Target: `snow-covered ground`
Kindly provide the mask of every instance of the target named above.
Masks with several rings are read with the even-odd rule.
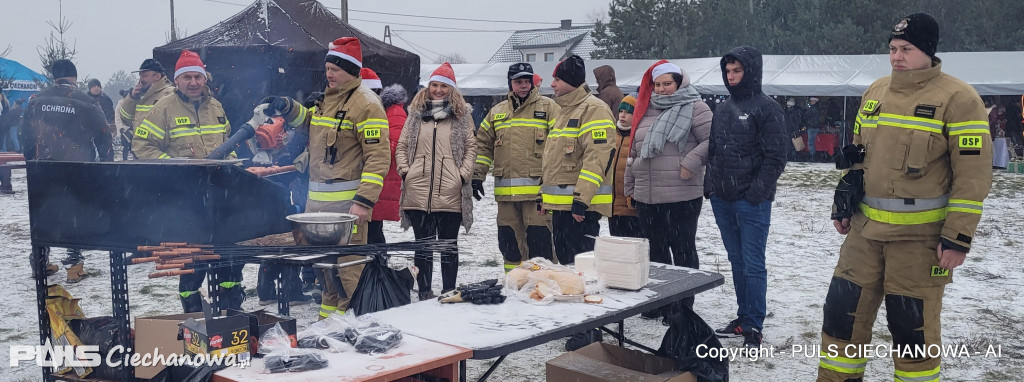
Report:
[[[830,164],[790,164],[781,179],[774,208],[768,247],[768,316],[765,323],[765,344],[776,348],[774,357],[759,360],[741,359],[731,364],[732,381],[813,381],[818,359],[791,353],[799,344],[808,347],[819,344],[822,306],[843,237],[835,232],[828,217],[833,187],[840,174]],[[1024,380],[1024,363],[1024,262],[1021,257],[1024,252],[1024,176],[996,171],[993,190],[985,204],[985,211],[973,248],[964,266],[955,271],[954,282],[945,289],[943,343],[961,345],[984,352],[989,344],[1001,347],[1001,357],[945,358],[943,364],[943,381],[997,381]],[[35,345],[37,336],[34,290],[27,258],[30,251],[25,172],[18,169],[14,174],[15,195],[0,195],[0,265],[9,281],[0,306],[0,380],[39,380],[39,368],[26,363],[14,368],[7,366],[10,345]],[[711,326],[720,326],[735,316],[736,307],[729,265],[709,203],[705,203],[699,223],[698,238],[702,269],[726,274],[726,285],[698,295],[695,308]],[[496,245],[495,202],[487,198],[476,206],[476,224],[470,233],[460,236],[461,247],[471,253],[462,255],[459,282],[470,282],[495,277],[502,261]],[[148,279],[145,275],[152,270],[148,264],[129,267],[132,312],[135,317],[178,313],[175,278]],[[110,305],[107,261],[101,252],[87,252],[87,267],[95,276],[67,287],[90,316],[110,315]],[[564,341],[555,341],[509,356],[490,379],[505,382],[544,380],[544,362],[562,353]],[[627,336],[656,349],[667,328],[657,322],[631,318],[626,321]],[[892,360],[880,357],[868,363],[866,381],[892,380]],[[317,308],[311,305],[291,309],[302,328],[314,320]],[[883,305],[874,329],[876,345],[892,339],[886,330]],[[389,241],[412,240],[412,232],[404,232],[394,223],[384,225]],[[468,361],[470,377],[480,376],[493,361]],[[256,266],[246,267],[246,289],[255,291]],[[741,338],[722,341],[728,347],[741,347]],[[247,309],[259,308],[253,296],[244,303]],[[50,279],[63,284],[64,271]],[[51,258],[63,258],[63,250],[56,250]],[[434,286],[440,286],[440,274],[435,271]]]

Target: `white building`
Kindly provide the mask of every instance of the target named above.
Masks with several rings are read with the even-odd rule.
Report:
[[[557,62],[570,55],[575,54],[589,61],[591,52],[597,49],[592,36],[594,25],[572,26],[572,20],[561,20],[561,26],[557,28],[536,29],[516,31],[494,54],[489,61],[493,63],[502,62]]]

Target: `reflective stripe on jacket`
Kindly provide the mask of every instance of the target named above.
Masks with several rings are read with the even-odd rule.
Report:
[[[172,95],[159,100],[150,112],[135,129],[135,136],[132,146],[132,150],[138,159],[203,158],[227,140],[231,131],[230,125],[226,118],[226,114],[220,102],[212,97],[208,88],[205,88],[201,96],[192,100],[176,89]],[[229,157],[235,157],[233,152]]]
[[[148,116],[158,100],[174,93],[175,88],[166,77],[160,81],[152,85],[139,99],[135,99],[130,96],[124,98],[118,111],[119,116],[124,124],[133,130],[138,127],[142,120]]]

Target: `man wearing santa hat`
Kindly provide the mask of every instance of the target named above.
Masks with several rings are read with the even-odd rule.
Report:
[[[326,77],[328,84],[323,100],[308,109],[289,97],[272,96],[265,99],[268,115],[280,115],[297,130],[295,142],[308,150],[308,171],[310,179],[306,212],[336,212],[354,214],[357,218],[350,244],[365,244],[372,209],[377,202],[390,166],[389,126],[385,111],[378,96],[366,85],[360,75],[362,58],[359,39],[352,37],[342,37],[330,44],[325,60]],[[341,297],[331,281],[325,284],[319,317],[324,318],[333,312],[344,313],[348,309],[350,297],[355,290],[363,265],[340,268],[337,276],[349,297]],[[361,256],[341,256],[338,263],[361,259]]]

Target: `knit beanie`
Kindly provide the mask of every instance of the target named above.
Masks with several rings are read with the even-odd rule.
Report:
[[[585,82],[586,74],[585,67],[583,59],[576,55],[572,55],[558,63],[554,71],[553,76],[559,79],[573,87],[579,87]]]
[[[339,67],[347,73],[353,76],[359,76],[360,69],[362,68],[362,59],[360,41],[354,37],[343,37],[335,40],[329,44],[329,49],[325,61],[333,64]]]
[[[636,106],[637,100],[634,96],[630,95],[626,95],[622,100],[618,108],[620,110],[624,110],[629,113],[633,114]]]
[[[926,13],[914,13],[903,18],[894,26],[889,37],[889,42],[893,39],[899,39],[907,41],[928,55],[934,57],[936,52],[939,35],[939,28],[936,20]]]
[[[60,59],[53,62],[51,66],[51,72],[53,75],[54,79],[69,77],[77,77],[77,69],[74,63],[69,60],[65,59]]]

